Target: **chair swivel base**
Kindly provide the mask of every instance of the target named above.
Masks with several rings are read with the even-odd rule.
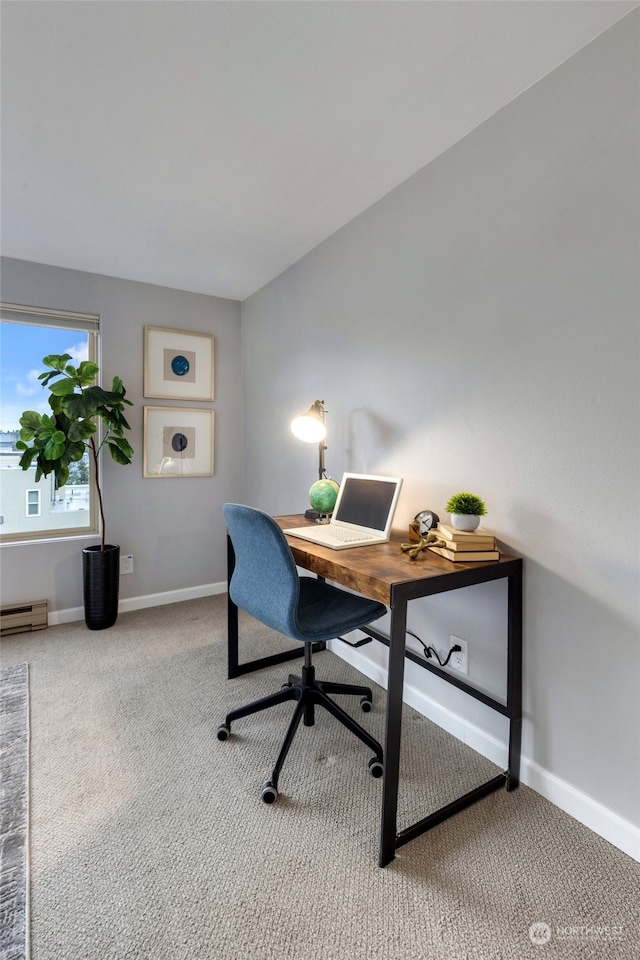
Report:
[[[302,677],[291,675],[279,691],[228,713],[223,724],[218,727],[217,736],[220,741],[228,740],[231,730],[231,722],[290,700],[297,702],[282,745],[270,777],[261,787],[261,795],[264,802],[270,804],[277,800],[279,775],[301,720],[309,727],[315,724],[315,705],[323,707],[373,751],[375,755],[368,762],[369,773],[374,777],[381,777],[383,772],[383,753],[381,745],[327,694],[334,693],[361,696],[360,705],[363,712],[370,712],[372,705],[372,693],[370,688],[324,681],[316,681],[314,667],[306,664],[302,670]]]

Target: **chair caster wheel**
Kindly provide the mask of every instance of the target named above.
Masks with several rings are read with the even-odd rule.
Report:
[[[219,741],[225,741],[229,739],[230,733],[230,728],[225,724],[221,724],[217,729],[216,734]]]
[[[368,765],[369,771],[372,777],[377,778],[382,777],[383,773],[383,765],[381,760],[377,757],[373,757],[368,761]]]
[[[366,697],[363,697],[360,701],[360,705],[362,712],[367,713],[372,712],[372,701]]]
[[[278,799],[278,791],[271,781],[266,781],[261,790],[261,798],[265,804],[272,804]]]

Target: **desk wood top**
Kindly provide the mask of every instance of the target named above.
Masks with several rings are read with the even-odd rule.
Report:
[[[334,550],[287,534],[287,540],[297,564],[309,571],[390,606],[394,587],[403,584],[415,584],[436,578],[441,578],[443,584],[423,591],[424,595],[467,585],[477,577],[476,583],[493,577],[481,574],[482,568],[495,568],[518,558],[502,553],[498,561],[452,562],[427,550],[422,552],[415,561],[399,549],[402,542],[408,542],[408,532],[392,531],[390,542],[343,550]],[[302,515],[288,515],[274,518],[282,529],[316,525],[315,521],[309,520]],[[452,585],[445,585],[444,581],[453,578]],[[506,572],[496,572],[498,576],[505,576]]]

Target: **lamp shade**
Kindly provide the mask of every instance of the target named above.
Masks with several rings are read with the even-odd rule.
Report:
[[[322,441],[326,435],[326,428],[323,420],[324,410],[322,401],[316,401],[305,414],[294,419],[291,424],[291,430],[296,437],[304,442],[315,443]]]

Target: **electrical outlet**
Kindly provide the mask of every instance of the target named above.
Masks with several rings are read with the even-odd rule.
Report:
[[[130,555],[124,555],[120,557],[120,574],[122,575],[129,574],[133,573],[133,555],[129,554]]]
[[[448,666],[457,671],[468,675],[468,645],[467,641],[461,638],[451,635],[450,638],[451,646],[458,645],[461,649],[452,653]]]

